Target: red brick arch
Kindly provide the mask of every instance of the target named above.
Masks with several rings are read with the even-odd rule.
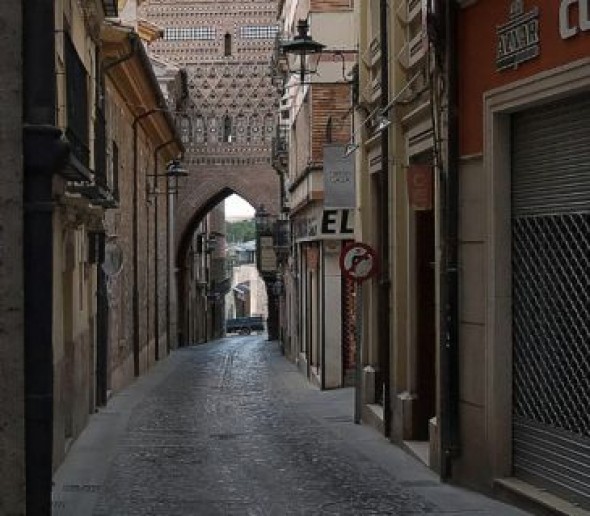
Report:
[[[193,233],[198,225],[207,213],[220,202],[234,193],[240,196],[248,202],[255,208],[263,204],[269,213],[278,214],[280,192],[279,177],[269,164],[258,164],[231,166],[212,165],[202,166],[190,166],[188,178],[179,179],[179,191],[175,213],[175,228],[176,254],[177,264],[181,261],[188,248]]]

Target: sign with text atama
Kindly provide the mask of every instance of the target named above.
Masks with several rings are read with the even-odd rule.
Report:
[[[324,161],[324,208],[330,208],[345,209],[354,208],[356,201],[355,178],[354,153],[346,156],[346,145],[342,144],[326,144],[323,149]]]

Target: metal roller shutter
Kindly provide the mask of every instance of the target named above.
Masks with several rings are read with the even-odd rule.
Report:
[[[513,381],[513,463],[515,475],[553,491],[586,507],[590,507],[590,94],[564,100],[514,115],[512,121],[512,177]]]

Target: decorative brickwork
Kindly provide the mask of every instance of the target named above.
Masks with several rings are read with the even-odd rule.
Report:
[[[274,50],[276,26],[276,2],[266,0],[228,1],[151,0],[141,6],[142,17],[164,29],[164,37],[150,45],[150,51],[160,58],[168,60],[186,69],[189,98],[187,117],[177,120],[187,150],[184,161],[191,175],[181,183],[177,207],[177,242],[186,242],[197,224],[211,204],[234,191],[256,207],[261,204],[273,212],[277,211],[279,192],[278,177],[271,165],[271,148],[278,108],[278,94],[271,81],[270,59]]]

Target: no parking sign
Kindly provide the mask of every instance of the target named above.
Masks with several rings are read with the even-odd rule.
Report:
[[[370,278],[376,274],[378,270],[377,257],[375,250],[367,244],[356,242],[351,242],[342,249],[340,256],[340,268],[342,273],[348,278],[360,283]]]

